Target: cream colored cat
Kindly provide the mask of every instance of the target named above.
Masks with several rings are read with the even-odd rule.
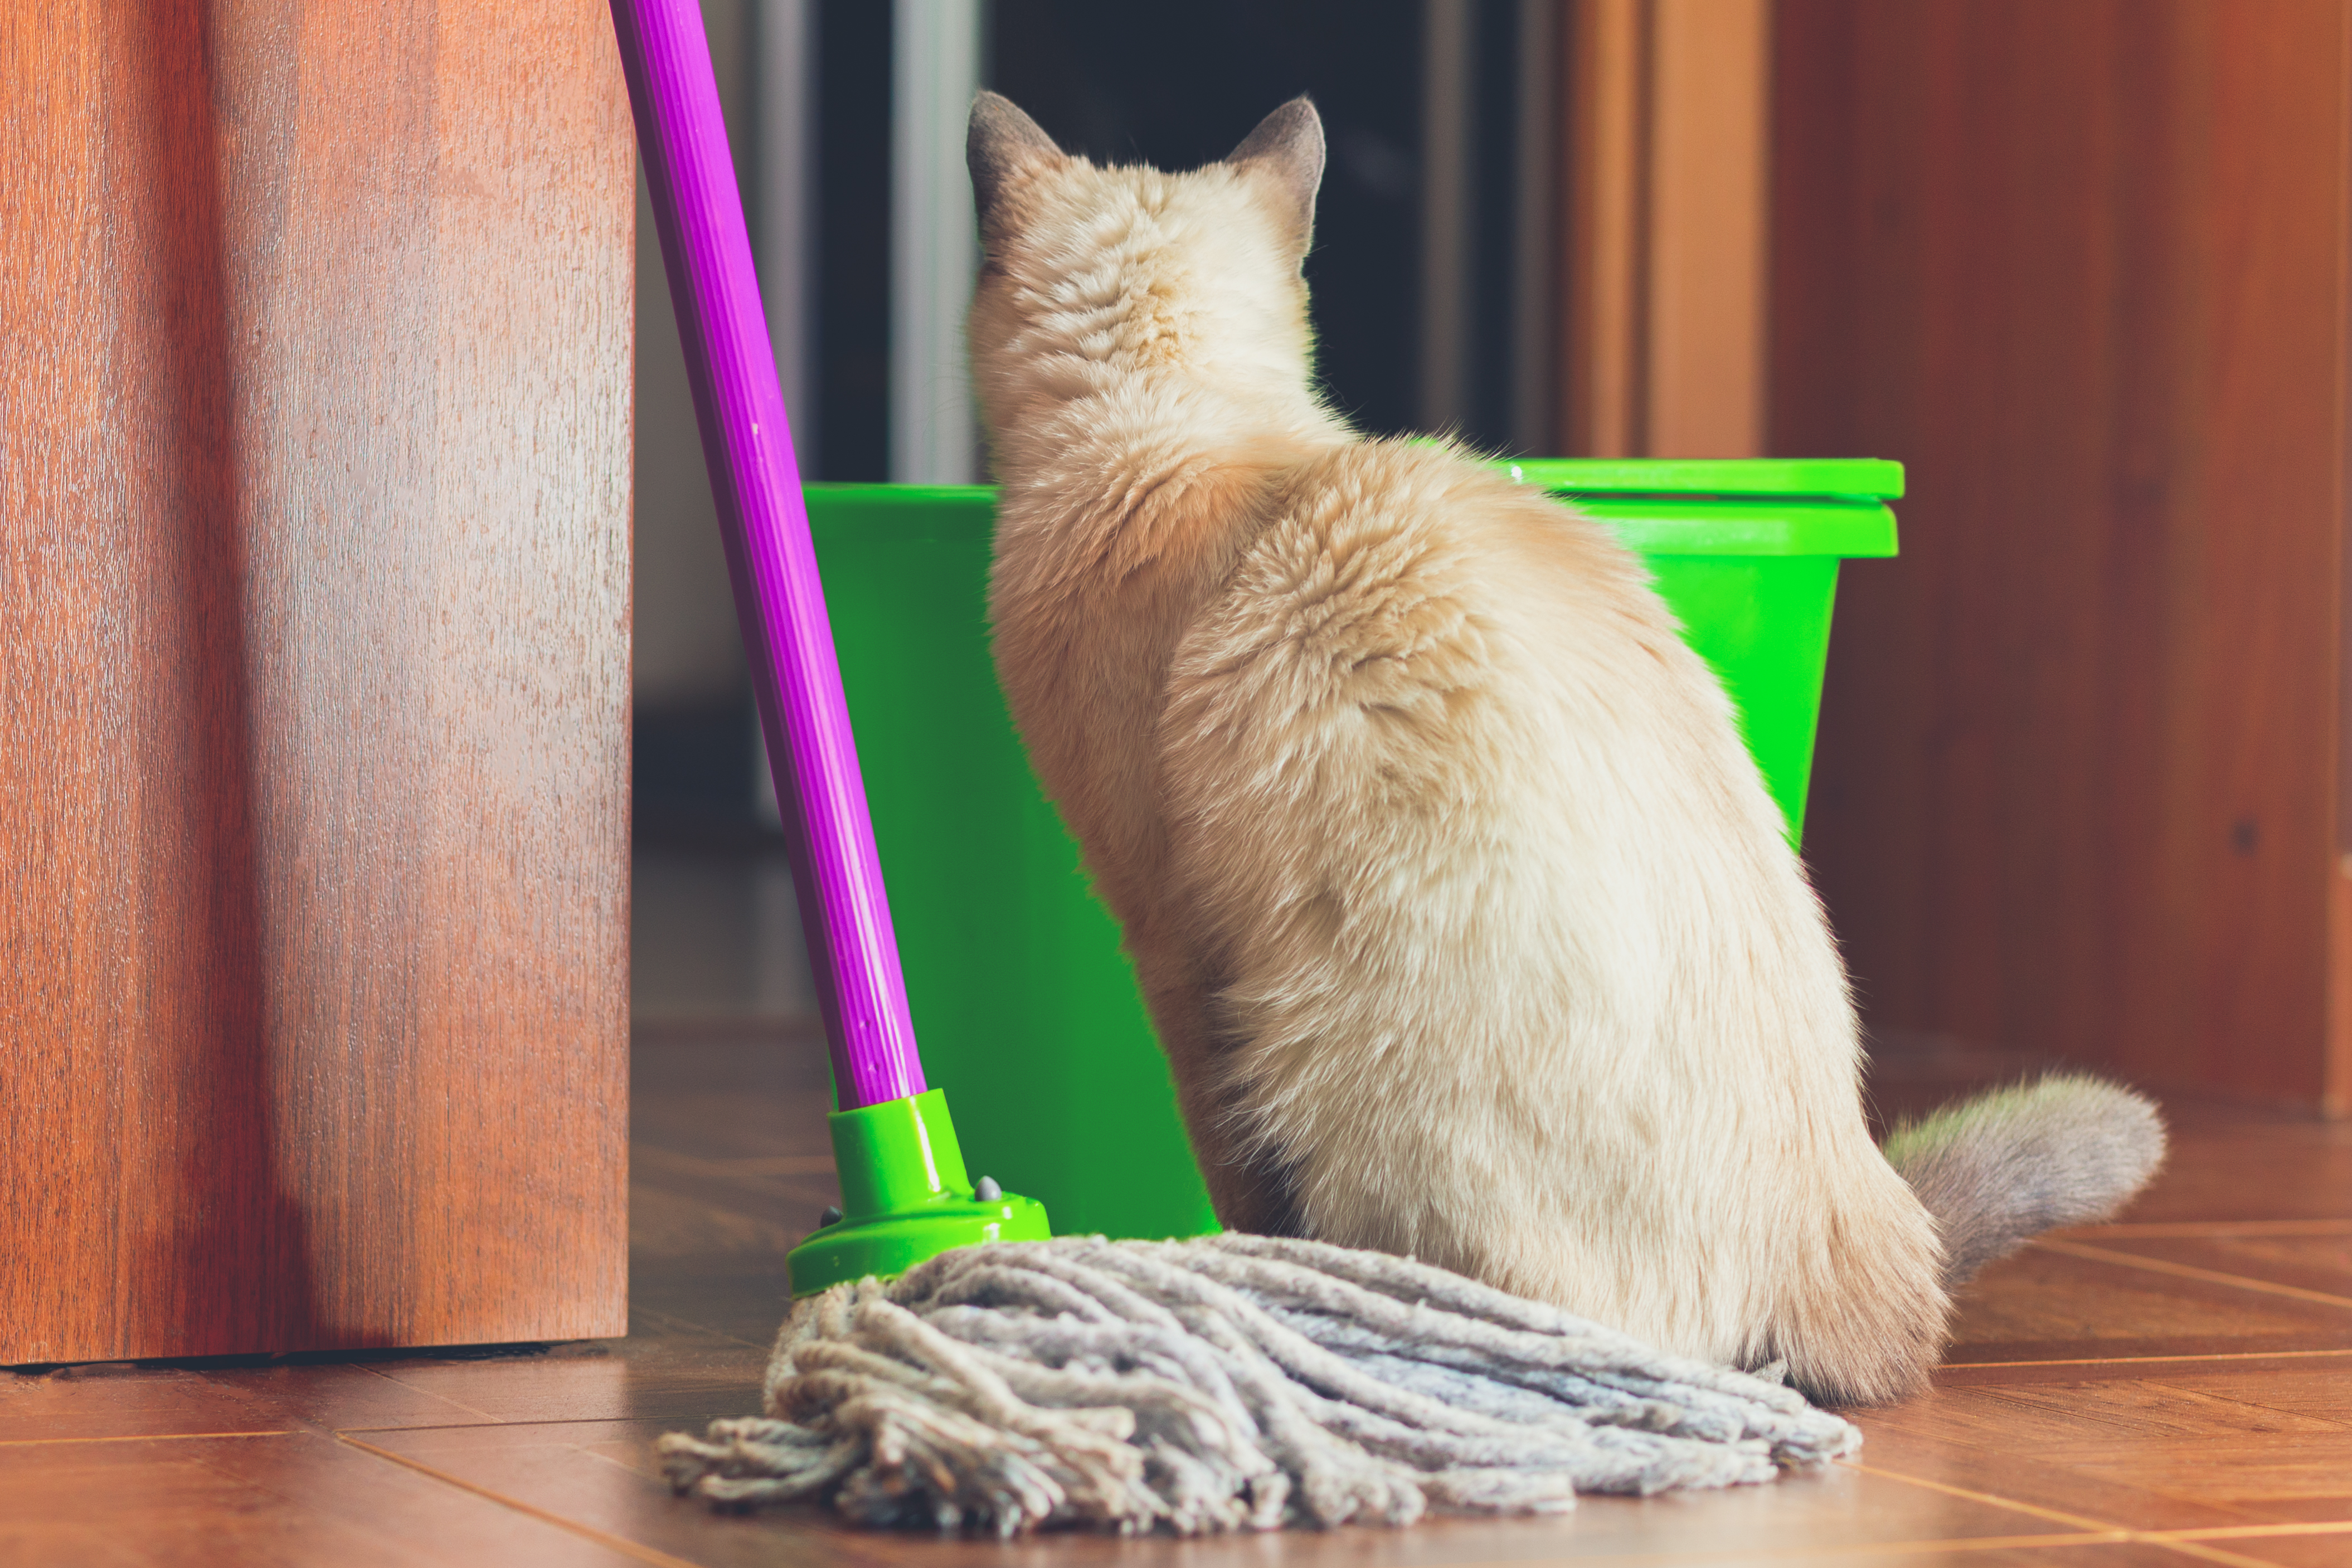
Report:
[[[1613,1324],[1681,1353],[1750,1365],[1785,1359],[1795,1384],[1828,1401],[1880,1401],[1916,1388],[1941,1349],[1949,1285],[2038,1228],[2108,1212],[2154,1168],[2163,1135],[2147,1103],[2093,1080],[2052,1081],[1948,1113],[1910,1135],[1900,1176],[1865,1130],[1855,1020],[1833,942],[1712,673],[1685,645],[1638,563],[1601,528],[1450,447],[1361,438],[1316,397],[1302,262],[1324,156],[1320,120],[1304,99],[1277,109],[1225,162],[1178,175],[1067,157],[1009,100],[982,94],[969,141],[986,257],[970,319],[971,358],[1002,489],[991,600],[1000,677],[1035,766],[1127,936],[1218,1212],[1228,1225],[1412,1254]]]

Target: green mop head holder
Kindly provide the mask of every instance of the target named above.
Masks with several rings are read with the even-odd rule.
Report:
[[[970,1180],[941,1089],[830,1114],[828,1120],[843,1194],[843,1217],[824,1226],[791,1251],[787,1262],[792,1293],[795,1300],[867,1275],[891,1277],[950,1249],[988,1240],[1045,1240],[1050,1234],[1045,1207],[1034,1199],[997,1191],[992,1182],[976,1190]]]

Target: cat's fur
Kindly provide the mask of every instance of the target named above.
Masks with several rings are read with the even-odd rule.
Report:
[[[2090,1080],[2045,1082],[1988,1119],[1960,1110],[1914,1135],[1915,1156],[1942,1173],[1926,1205],[1871,1141],[1859,1099],[1857,1027],[1833,942],[1713,674],[1685,644],[1638,563],[1599,526],[1446,445],[1361,439],[1315,395],[1302,264],[1324,152],[1319,120],[1304,99],[1280,108],[1226,161],[1187,174],[1099,166],[1062,153],[1015,106],[984,92],[974,106],[969,150],[986,252],[970,323],[971,359],[1002,487],[991,601],[1000,677],[1033,759],[1126,934],[1218,1212],[1228,1225],[1412,1254],[1622,1327],[1678,1352],[1749,1365],[1784,1359],[1797,1385],[1834,1402],[1882,1401],[1916,1388],[1942,1346],[1951,1262],[1972,1267],[2052,1220],[2105,1214],[2139,1186],[2160,1154],[2162,1132],[2147,1103]],[[2021,1183],[2064,1201],[2020,1201]]]

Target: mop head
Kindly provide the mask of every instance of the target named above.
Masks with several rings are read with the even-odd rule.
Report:
[[[1005,1535],[1064,1524],[1192,1534],[1298,1525],[1411,1524],[1427,1512],[1534,1513],[1569,1510],[1579,1491],[1641,1494],[1767,1481],[1784,1469],[1817,1467],[1860,1447],[1856,1428],[1769,1379],[1666,1354],[1619,1333],[1411,1260],[1306,1241],[1230,1234],[1180,1242],[1110,1242],[1096,1237],[973,1246],[943,1254],[886,1284],[870,1278],[797,1302],[766,1375],[767,1419],[719,1420],[704,1439],[671,1434],[657,1446],[675,1489],[733,1507],[824,1496],[847,1518],[872,1526],[977,1527]]]

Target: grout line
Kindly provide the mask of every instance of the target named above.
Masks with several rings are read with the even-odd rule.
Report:
[[[2335,1235],[2352,1234],[2352,1218],[2252,1221],[2166,1222],[2128,1223],[2073,1228],[2053,1233],[2059,1239],[2078,1240],[2109,1237],[2123,1239],[2200,1239],[2212,1237]]]
[[[448,1404],[460,1410],[479,1417],[481,1421],[497,1424],[499,1419],[492,1414],[446,1395],[408,1383],[373,1366],[365,1366],[364,1370],[372,1373],[408,1393],[424,1395]]]
[[[2033,1535],[1869,1542],[1860,1541],[1836,1546],[1793,1545],[1744,1553],[1737,1560],[1741,1563],[1830,1562],[1863,1556],[1911,1555],[1931,1552],[1958,1553],[2128,1542],[2139,1538],[2124,1529]],[[1726,1561],[1718,1551],[1702,1547],[1670,1547],[1660,1550],[1612,1552],[1588,1560],[1601,1568],[1617,1564],[1655,1564],[1666,1568],[1678,1564],[1719,1563]],[[1438,1568],[1527,1568],[1549,1559],[1486,1559],[1443,1564]],[[1285,1529],[1281,1534],[1300,1533]]]
[[[523,1501],[399,1454],[340,1434],[336,1438],[352,1448],[541,1521],[621,1553],[663,1568],[701,1568],[698,1564]]]
[[[1859,1472],[1906,1482],[1964,1499],[2038,1515],[2097,1531],[2096,1537],[2034,1542],[2030,1544],[2091,1543],[2092,1540],[2154,1544],[2189,1556],[2242,1568],[2272,1568],[2275,1565],[2209,1544],[2213,1542],[2352,1534],[2352,1521],[2270,1525],[2221,1526],[2167,1531],[2117,1526],[1991,1493],[1981,1492],[1842,1459],[1836,1463]],[[2011,1542],[1989,1539],[1981,1542],[1892,1542],[1874,1549],[1885,1552],[1907,1552],[1930,1548],[1964,1551],[2006,1546]]]
[[[2336,1307],[2352,1309],[2352,1298],[2158,1260],[2143,1258],[2105,1249],[2044,1239],[2031,1243],[2035,1248],[2058,1254],[2116,1264],[2173,1276]]]
[[[538,1416],[520,1419],[493,1418],[486,1423],[444,1423],[383,1427],[333,1428],[331,1435],[339,1438],[367,1433],[477,1432],[495,1427],[505,1432],[527,1427],[590,1425],[625,1425],[743,1419],[740,1415],[711,1415],[706,1410],[577,1417]]]
[[[0,1448],[9,1448],[120,1443],[207,1440],[255,1437],[268,1437],[304,1435],[299,1428],[222,1432],[174,1433],[131,1435],[91,1437],[63,1437],[41,1439],[0,1439]]]
[[[1851,1459],[1841,1459],[1833,1462],[1864,1474],[1905,1482],[1974,1501],[1990,1504],[2048,1519],[2083,1530],[2114,1534],[2120,1540],[2134,1534],[2129,1527],[1980,1491],[1977,1491],[1892,1470],[1857,1463]]]
[[[2148,1539],[2172,1542],[2214,1540],[2294,1537],[2352,1532],[2352,1521],[2286,1523],[2269,1525],[2206,1527],[2189,1530],[2146,1532]]]
[[[451,1431],[471,1432],[484,1430],[484,1424],[450,1422],[364,1427],[333,1427],[330,1434],[339,1439],[348,1439],[355,1434]],[[541,1425],[583,1424],[603,1418],[560,1418],[544,1421],[502,1421],[493,1418],[488,1425],[499,1428]]]
[[[2140,1356],[2078,1357],[2030,1360],[1947,1363],[1936,1370],[1940,1373],[1979,1369],[2084,1365],[2087,1366],[2286,1359],[2341,1358],[2352,1355],[2352,1348],[2310,1350],[2282,1350],[2221,1353],[2188,1353]]]
[[[646,1472],[610,1455],[575,1445],[571,1445],[572,1450],[586,1458],[600,1461],[623,1469],[627,1473],[641,1479],[657,1485],[667,1484],[659,1474]]]
[[[2153,1534],[2139,1534],[2133,1539],[2194,1558],[2229,1565],[2232,1568],[2276,1568],[2276,1564],[2189,1541],[2175,1541]]]
[[[1744,1561],[1813,1562],[1856,1556],[1910,1555],[1930,1552],[1957,1553],[2126,1542],[2133,1539],[2131,1532],[2120,1529],[2026,1536],[2003,1536],[1853,1543],[1831,1549],[1799,1547],[1772,1551]],[[1692,1561],[1690,1552],[1667,1553],[1665,1561]]]
[[[2055,1356],[2048,1361],[1946,1361],[1935,1370],[1943,1373],[1963,1373],[1981,1365],[2139,1365],[2145,1361],[2315,1361],[2325,1356],[2352,1356],[2352,1346],[2340,1349],[2187,1349],[2164,1356]]]

